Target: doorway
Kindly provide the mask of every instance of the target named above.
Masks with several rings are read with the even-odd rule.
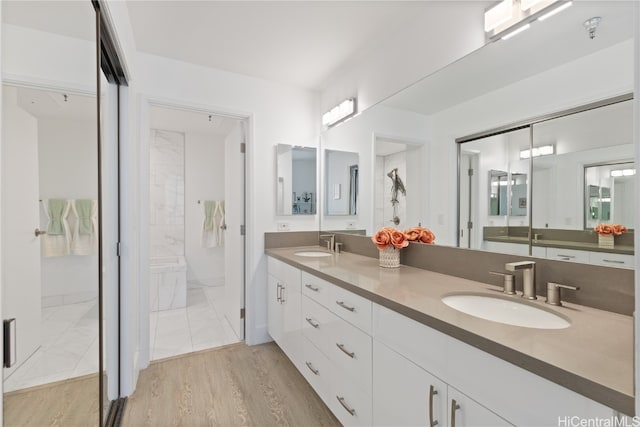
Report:
[[[150,239],[149,259],[150,361],[233,343],[244,339],[244,321],[240,311],[244,306],[244,151],[246,119],[159,105],[151,105],[149,115],[149,233]]]

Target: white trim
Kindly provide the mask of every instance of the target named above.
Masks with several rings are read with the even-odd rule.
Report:
[[[634,91],[635,95],[634,102],[634,137],[635,155],[636,163],[640,158],[640,124],[639,120],[640,106],[640,73],[640,3],[636,2],[634,10],[634,77]],[[635,253],[635,317],[634,334],[635,340],[634,353],[634,377],[636,394],[635,399],[635,415],[640,414],[640,373],[640,275],[636,273],[639,271],[640,263],[640,251],[636,250]],[[636,194],[635,201],[637,213],[640,208],[640,186],[635,185]],[[636,242],[640,242],[640,230],[636,225],[634,238]]]
[[[18,87],[30,88],[77,95],[96,96],[96,89],[94,86],[93,88],[83,85],[61,81],[35,78],[7,73],[2,73],[2,84]]]

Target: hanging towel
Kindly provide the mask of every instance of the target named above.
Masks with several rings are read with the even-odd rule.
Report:
[[[55,236],[58,235],[65,235],[65,228],[63,224],[63,216],[68,206],[68,201],[63,199],[48,199],[48,213],[49,221],[47,229],[47,234]]]
[[[93,229],[92,224],[92,206],[93,200],[89,199],[80,199],[75,201],[75,210],[77,217],[79,233],[84,235],[91,234]]]
[[[214,219],[216,202],[211,200],[204,200],[202,206],[203,211],[202,240],[202,247],[207,248],[217,247],[217,241],[215,233],[215,221]]]
[[[68,218],[70,210],[71,201],[60,199],[51,199],[49,200],[44,200],[42,204],[45,217],[47,221],[47,234],[40,236],[41,246],[41,253],[43,257],[65,256],[70,254],[70,248],[71,236],[68,222]]]
[[[216,201],[214,216],[215,232],[217,246],[224,246],[224,230],[226,229],[225,220],[225,204],[224,199],[220,201]]]
[[[85,199],[79,199],[71,202],[71,209],[74,214],[76,220],[72,226],[71,253],[75,255],[95,255],[98,251],[98,220],[97,216],[98,210],[97,200]]]

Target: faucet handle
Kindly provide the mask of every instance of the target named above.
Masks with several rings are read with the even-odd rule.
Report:
[[[547,282],[547,296],[546,303],[551,305],[560,306],[562,305],[560,289],[562,288],[576,291],[580,289],[579,287],[569,285],[565,285],[552,282]]]
[[[510,295],[516,295],[515,288],[515,278],[512,274],[493,271],[489,271],[489,274],[500,276],[503,276],[504,280],[503,285],[503,293]]]
[[[335,242],[335,251],[336,253],[340,253],[341,252],[341,248],[343,245],[343,243],[339,242]]]

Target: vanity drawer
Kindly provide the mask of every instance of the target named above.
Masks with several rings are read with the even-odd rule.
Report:
[[[558,248],[548,247],[547,250],[547,258],[549,259],[565,261],[584,263],[589,263],[589,252],[585,251]]]
[[[360,329],[370,335],[372,330],[371,326],[372,306],[371,301],[362,297],[337,286],[333,286],[331,290],[331,299],[328,308],[339,316]]]
[[[370,393],[372,385],[372,338],[365,333],[341,319],[336,317],[336,321],[331,322],[328,328],[325,348],[327,352],[326,354],[340,372],[359,384]]]
[[[340,320],[337,316],[324,307],[305,295],[302,299],[302,325],[303,335],[316,345],[320,349],[326,352],[326,342],[328,338],[328,331],[330,324]]]
[[[592,264],[612,267],[625,268],[634,268],[634,256],[632,255],[621,254],[600,252],[591,252],[589,256],[591,265]]]
[[[301,367],[303,375],[311,385],[318,395],[325,401],[330,397],[330,386],[331,376],[334,369],[328,358],[307,338],[303,336],[302,341],[302,350],[303,358]]]
[[[373,425],[372,414],[372,398],[370,393],[363,389],[353,382],[347,377],[341,375],[339,371],[334,371],[332,374],[330,392],[325,401],[334,414],[344,426],[369,426]]]
[[[302,271],[302,293],[321,304],[321,305],[328,306],[330,297],[331,289],[336,286],[324,280]]]

